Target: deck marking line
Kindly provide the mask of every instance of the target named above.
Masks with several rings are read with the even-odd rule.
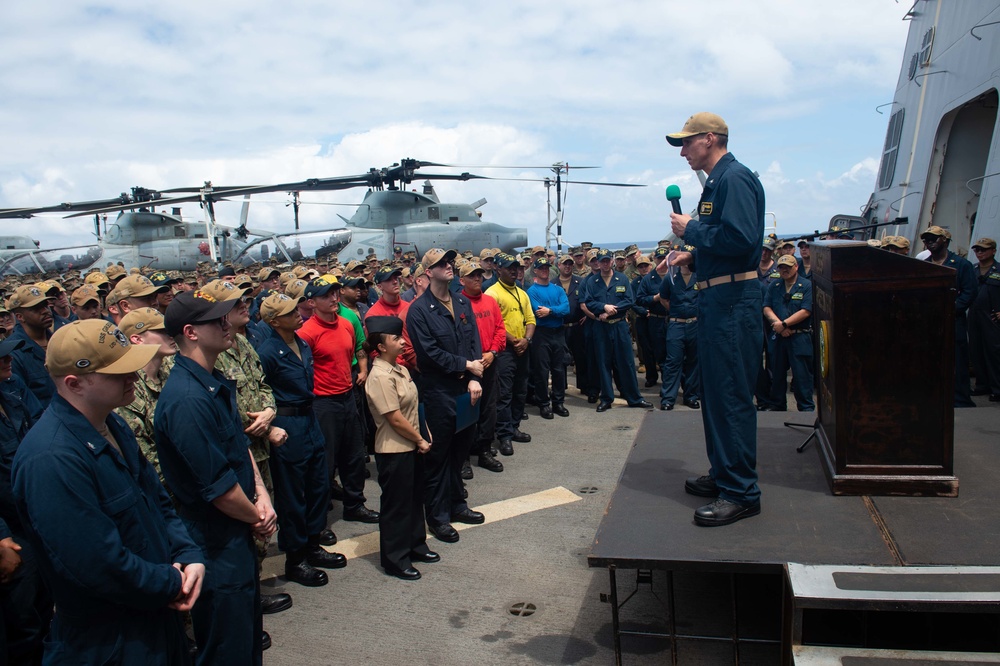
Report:
[[[503,500],[473,508],[484,513],[485,519],[484,525],[512,518],[517,516],[582,500],[577,494],[561,486],[526,495]],[[379,534],[377,530],[354,538],[340,540],[335,546],[324,547],[328,552],[340,552],[348,559],[363,557],[379,551]],[[266,580],[283,574],[284,554],[266,558],[262,567],[261,579]],[[458,531],[462,531],[479,526],[459,523],[453,523],[453,527]]]

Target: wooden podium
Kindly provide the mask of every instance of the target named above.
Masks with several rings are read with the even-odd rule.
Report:
[[[813,318],[818,408],[817,434],[825,471],[834,495],[958,496],[958,480],[953,473],[954,300],[955,271],[852,241],[820,241],[812,244]]]

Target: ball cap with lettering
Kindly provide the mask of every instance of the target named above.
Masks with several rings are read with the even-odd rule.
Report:
[[[551,263],[548,258],[543,256],[539,258],[534,261],[532,266],[533,270],[546,269],[551,268]]]
[[[92,284],[99,288],[107,289],[110,285],[110,281],[107,275],[101,272],[90,272],[85,278],[85,284]]]
[[[333,275],[325,275],[311,280],[304,289],[303,296],[307,299],[311,299],[325,295],[334,289],[338,289],[343,286]]]
[[[295,310],[301,298],[293,298],[287,295],[279,293],[274,293],[263,300],[260,307],[260,315],[263,320],[267,322],[272,321],[281,316],[289,314]]]
[[[509,268],[519,264],[519,260],[511,254],[501,252],[494,257],[496,265],[500,268]]]
[[[466,277],[477,271],[484,272],[483,268],[480,264],[473,261],[469,261],[464,263],[459,270],[459,277]]]
[[[596,251],[595,258],[601,261],[605,260],[609,260],[613,258],[612,252],[607,249],[603,248]]]
[[[943,237],[947,239],[951,239],[951,235],[950,232],[939,226],[933,225],[923,232],[921,233],[920,238],[923,239],[929,236]]]
[[[795,258],[791,255],[784,255],[778,259],[776,262],[778,266],[797,266],[797,262]]]
[[[233,283],[219,279],[208,282],[201,290],[219,301],[227,301],[236,300],[242,297],[252,289],[248,288],[242,288]]]
[[[150,330],[165,330],[164,317],[157,309],[148,308],[140,308],[131,311],[122,318],[119,323],[120,330],[129,338],[133,335],[140,334]]]
[[[11,296],[7,299],[6,304],[7,309],[12,311],[21,308],[31,308],[43,302],[51,299],[44,290],[39,288],[35,283],[18,287]]]
[[[708,133],[719,134],[728,136],[729,132],[726,122],[718,115],[708,112],[699,112],[691,116],[684,125],[681,131],[666,135],[666,139],[671,146],[679,147],[683,145],[683,139],[696,135]]]
[[[74,321],[59,328],[50,339],[46,352],[45,367],[53,377],[96,373],[107,374],[128,374],[141,369],[154,357],[159,349],[159,345],[131,345],[122,331],[112,323],[102,319],[90,319]]]
[[[95,301],[100,305],[100,295],[98,290],[94,284],[85,284],[73,291],[70,299],[72,306],[81,307],[91,301]]]
[[[196,325],[215,321],[228,314],[237,304],[237,299],[221,301],[203,290],[181,292],[172,300],[165,313],[164,321],[166,333],[173,337],[179,335],[183,330],[184,326],[191,324]]]
[[[272,279],[276,277],[280,277],[281,273],[280,271],[272,267],[266,267],[262,268],[258,274],[258,281],[261,282],[266,281]]]
[[[974,249],[981,249],[983,250],[996,249],[996,241],[993,239],[984,237],[976,241],[971,247]]]
[[[170,290],[167,285],[156,286],[149,278],[139,274],[131,274],[124,278],[116,285],[115,289],[118,301],[131,297],[145,297],[160,292]]]
[[[397,275],[401,275],[402,271],[399,267],[391,266],[383,266],[379,268],[374,277],[374,283],[379,284],[388,280]]]
[[[456,250],[445,250],[438,248],[432,248],[423,255],[421,262],[425,269],[429,269],[443,261],[453,261],[457,255]]]

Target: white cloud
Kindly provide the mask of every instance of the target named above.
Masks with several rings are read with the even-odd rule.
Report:
[[[275,4],[179,0],[170,4],[105,0],[98,6],[41,0],[4,6],[0,41],[0,208],[111,197],[137,184],[154,187],[278,182],[363,172],[408,157],[445,163],[547,165],[557,161],[603,166],[582,180],[648,183],[644,190],[570,187],[567,200],[567,239],[659,238],[667,209],[662,190],[668,183],[682,186],[685,207],[693,207],[701,185],[663,138],[694,111],[714,108],[731,123],[733,152],[748,165],[771,165],[763,172],[770,206],[816,225],[819,206],[801,191],[852,210],[865,201],[875,178],[862,168],[881,143],[887,119],[871,110],[892,96],[907,25],[899,20],[906,8],[890,1],[844,0],[836,6],[781,0],[714,2],[711,20],[692,19],[694,3],[678,0],[470,3],[464,5],[434,0],[378,12],[363,4],[307,2]],[[529,227],[529,242],[539,242],[545,222],[545,190],[540,183],[474,182],[437,184],[444,200],[471,201],[486,196],[485,218]],[[253,204],[251,216],[259,225],[288,228],[292,215],[282,204]],[[89,234],[89,222],[46,222],[31,226],[49,240]],[[345,209],[305,205],[304,224],[330,223]],[[316,196],[319,200],[358,203],[361,191]],[[823,191],[815,174],[845,172]],[[510,171],[469,169],[488,176],[512,176]],[[536,168],[527,174],[542,179],[550,172]],[[828,136],[838,126],[853,130]]]

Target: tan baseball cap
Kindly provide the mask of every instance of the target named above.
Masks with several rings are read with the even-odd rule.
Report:
[[[131,311],[120,320],[119,325],[120,330],[129,338],[135,334],[140,334],[150,330],[165,330],[164,317],[158,310],[151,308],[140,308]]]
[[[301,265],[294,266],[293,273],[297,279],[303,279],[307,281],[319,276],[318,272]]]
[[[215,279],[202,287],[202,291],[208,294],[218,301],[227,301],[239,299],[245,295],[251,289],[238,287],[236,284],[219,279]]]
[[[54,280],[46,280],[35,284],[47,294],[55,296],[57,294],[53,293],[65,292],[65,290],[60,283]]]
[[[80,307],[92,300],[100,304],[100,295],[97,288],[94,284],[84,284],[73,292],[70,299],[73,306]]]
[[[115,291],[117,295],[116,302],[131,297],[142,297],[169,290],[169,286],[163,285],[159,287],[155,286],[149,278],[139,274],[130,274],[121,280],[115,287]]]
[[[425,253],[421,261],[421,265],[425,268],[425,270],[430,268],[444,260],[454,260],[457,255],[456,250],[445,250],[438,248],[432,248]]]
[[[300,280],[296,279],[291,282],[285,287],[284,294],[295,300],[299,300],[304,298],[304,290],[309,283],[304,280]]]
[[[291,282],[298,279],[292,271],[287,271],[280,274],[279,279],[279,285],[283,290]]]
[[[272,267],[265,267],[260,270],[257,277],[259,283],[270,279],[274,277],[280,277],[282,272]]]
[[[986,250],[991,249],[996,249],[996,241],[993,239],[984,237],[979,239],[971,246],[973,249],[977,248]]]
[[[729,134],[728,126],[720,116],[709,112],[699,112],[691,116],[684,125],[681,131],[666,135],[666,140],[671,146],[679,147],[683,145],[683,139],[700,134],[711,133],[725,135]]]
[[[90,319],[74,321],[59,328],[50,339],[46,352],[45,367],[53,377],[94,373],[109,374],[125,374],[134,372],[145,366],[157,353],[158,345],[131,345],[122,331],[112,323],[102,319]]]
[[[98,287],[102,285],[106,286],[110,285],[110,281],[107,275],[101,272],[91,272],[85,277],[84,284],[92,284]]]
[[[113,264],[105,269],[104,273],[110,282],[126,275],[126,272],[124,268],[116,264]]]
[[[352,260],[347,263],[345,267],[345,272],[349,273],[355,270],[355,269],[364,267],[365,265],[364,263],[358,260]]]
[[[906,238],[902,236],[887,236],[882,239],[882,247],[891,246],[906,250],[910,250],[910,241]]]
[[[483,272],[483,267],[478,263],[474,261],[468,261],[463,264],[459,270],[459,276],[464,277],[468,276],[477,271]]]
[[[28,308],[33,307],[44,301],[51,300],[51,297],[47,296],[45,290],[41,289],[37,284],[31,284],[18,287],[6,301],[6,308],[11,311],[21,308]]]
[[[797,266],[797,262],[795,258],[791,255],[784,255],[776,261],[778,266]]]
[[[260,315],[263,320],[269,322],[279,317],[293,312],[302,298],[292,298],[286,294],[277,293],[269,296],[262,301],[260,308]]]
[[[487,258],[493,258],[497,252],[490,248],[486,248],[481,251],[479,256],[481,261]]]
[[[951,239],[951,235],[949,231],[939,226],[934,225],[927,228],[928,229],[921,233],[920,238],[922,239],[928,235],[943,237],[947,239]]]

